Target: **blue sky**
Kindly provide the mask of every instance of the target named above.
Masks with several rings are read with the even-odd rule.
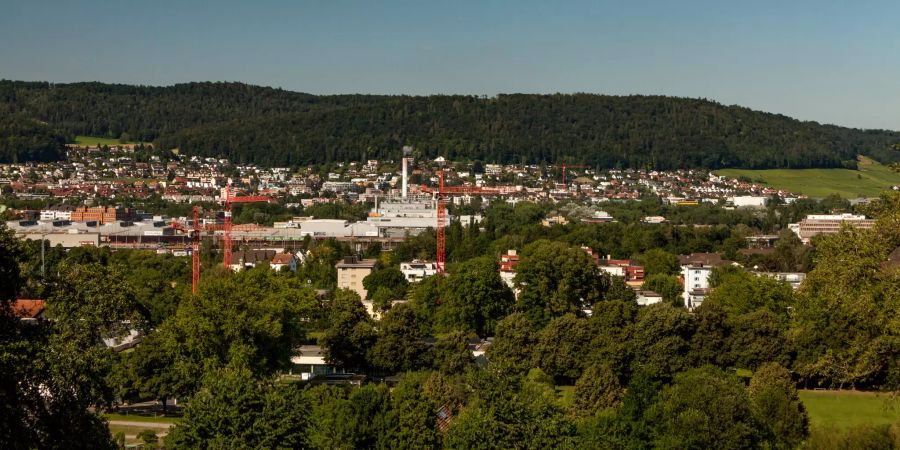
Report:
[[[866,128],[900,129],[900,3],[896,1],[766,1],[445,1],[197,1],[84,1],[0,0],[0,78],[62,82],[93,81],[162,85],[191,81],[239,81],[312,93],[465,94],[584,92],[611,94],[658,94],[706,98],[819,122]]]

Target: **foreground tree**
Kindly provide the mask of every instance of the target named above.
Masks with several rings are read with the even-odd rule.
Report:
[[[521,290],[518,300],[518,307],[528,318],[531,322],[539,326],[547,323],[550,319],[570,313],[581,314],[581,309],[601,300],[609,285],[609,276],[601,273],[588,254],[582,249],[559,242],[540,240],[530,244],[523,249],[521,260],[516,269],[515,284]]]
[[[328,325],[321,341],[325,352],[325,359],[331,364],[337,365],[349,370],[365,370],[370,366],[368,353],[376,338],[375,332],[371,319],[362,304],[359,297],[355,292],[344,289],[334,291],[333,297],[326,306],[326,321]]]
[[[752,412],[746,390],[736,378],[710,366],[698,369],[692,369],[675,376],[673,383],[662,390],[656,403],[646,412],[645,420],[652,426],[653,444],[654,448],[681,449],[706,449],[711,448],[750,449],[759,447],[764,438],[760,432],[761,426]]]
[[[441,331],[450,330],[473,331],[481,336],[489,336],[493,334],[497,322],[508,314],[514,305],[514,297],[512,292],[500,279],[496,264],[493,258],[486,256],[473,259],[455,266],[453,272],[445,281],[440,305],[437,310],[436,327]]]
[[[758,368],[754,373],[749,386],[749,392],[752,410],[766,430],[771,441],[775,443],[775,448],[784,449],[797,448],[808,436],[808,419],[805,407],[800,400],[794,383],[791,379],[789,371],[777,363],[769,363]]]
[[[492,368],[497,368],[502,371],[509,371],[522,373],[526,372],[531,366],[533,348],[537,340],[531,325],[522,313],[512,313],[498,323],[493,344],[486,350],[486,355]]]
[[[172,429],[166,440],[166,447],[174,449],[219,448],[304,448],[308,446],[307,435],[309,409],[300,389],[295,385],[277,385],[267,379],[256,379],[251,370],[237,360],[228,367],[211,372],[205,376],[200,390],[190,398],[183,419]]]
[[[188,381],[181,394],[192,392],[207,369],[226,366],[237,354],[246,359],[248,368],[256,375],[268,375],[290,366],[290,358],[305,335],[301,320],[315,301],[314,292],[295,279],[274,274],[267,267],[232,274],[219,278],[210,278],[201,284],[199,293],[182,301],[176,314],[159,328],[167,350],[171,353],[178,376]]]
[[[575,385],[575,398],[572,408],[574,414],[582,416],[592,416],[607,408],[616,407],[622,395],[623,390],[615,373],[605,364],[592,364],[585,369]]]

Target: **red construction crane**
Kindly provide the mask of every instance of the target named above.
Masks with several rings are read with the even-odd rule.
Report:
[[[224,219],[223,234],[223,242],[224,252],[223,264],[226,269],[230,267],[232,251],[232,236],[231,238],[232,224],[231,207],[232,203],[268,202],[272,200],[270,197],[262,196],[251,196],[231,197],[230,186],[226,186]]]
[[[504,193],[498,188],[485,188],[474,186],[455,186],[449,187],[444,184],[444,171],[437,171],[439,182],[439,186],[437,191],[426,186],[420,187],[423,192],[437,193],[437,226],[436,233],[437,237],[436,260],[437,272],[442,276],[445,272],[445,229],[447,225],[445,198],[445,194],[489,194],[494,195]]]
[[[199,216],[199,207],[195,205],[193,208],[193,229],[191,230],[192,244],[192,293],[195,294],[197,293],[200,277],[200,240],[201,232]]]
[[[192,209],[193,219],[192,224],[192,228],[188,229],[186,226],[179,223],[173,219],[171,226],[173,228],[189,234],[191,239],[192,253],[192,293],[196,295],[200,277],[200,243],[201,229],[199,219],[199,206],[195,205]]]
[[[580,165],[568,164],[564,162],[559,165],[553,167],[560,167],[562,171],[562,181],[564,185],[567,185],[567,168],[588,168],[589,166],[584,165]]]

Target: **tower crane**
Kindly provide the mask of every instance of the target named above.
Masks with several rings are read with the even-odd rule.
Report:
[[[445,229],[447,225],[446,202],[446,194],[502,194],[506,192],[498,188],[486,188],[475,186],[445,186],[444,179],[444,171],[438,171],[439,185],[437,191],[426,186],[421,187],[421,191],[437,194],[437,221],[436,238],[437,242],[436,255],[436,261],[437,271],[439,275],[445,274]]]
[[[559,165],[553,167],[560,167],[562,171],[562,183],[567,186],[567,169],[572,168],[588,168],[589,166],[584,165],[568,164],[563,162]]]
[[[188,228],[173,219],[171,226],[176,229],[188,234],[191,240],[192,254],[192,293],[196,295],[200,277],[200,244],[201,228],[199,218],[199,206],[194,205],[192,209],[192,227]]]
[[[223,242],[224,252],[223,264],[226,269],[230,267],[232,252],[232,238],[231,234],[232,228],[232,218],[231,207],[233,203],[269,202],[272,198],[265,196],[231,196],[230,185],[226,187],[224,219],[223,230]]]

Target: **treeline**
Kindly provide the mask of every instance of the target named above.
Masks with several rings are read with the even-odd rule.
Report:
[[[11,114],[7,115],[0,112],[0,163],[13,163],[33,161],[43,162],[59,160],[65,156],[65,143],[72,139],[48,125],[18,114]]]
[[[900,141],[900,133],[875,130],[865,131],[798,121],[787,117],[704,100],[655,96],[610,96],[586,94],[562,95],[505,94],[490,98],[471,96],[385,96],[363,95],[317,96],[237,83],[193,83],[162,87],[128,86],[97,83],[54,84],[34,82],[0,81],[0,111],[17,112],[49,123],[70,134],[118,137],[125,133],[131,138],[204,156],[223,156],[239,163],[252,162],[267,165],[291,165],[375,158],[396,158],[401,145],[415,145],[421,156],[509,163],[578,162],[599,167],[650,167],[660,169],[691,167],[789,168],[854,166],[857,154],[866,154],[882,162],[900,161],[900,152],[891,147]]]

